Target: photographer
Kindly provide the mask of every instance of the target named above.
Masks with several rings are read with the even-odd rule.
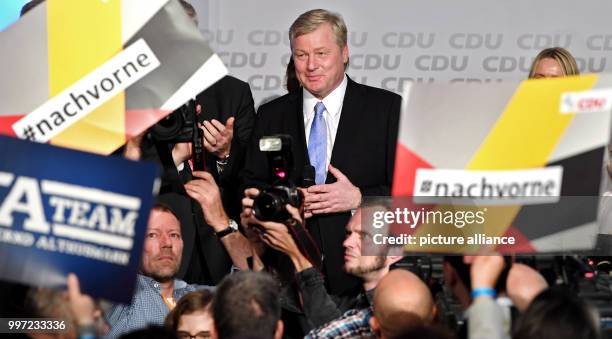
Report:
[[[390,265],[398,261],[401,256],[388,256],[389,247],[383,247],[378,256],[362,256],[363,241],[371,239],[361,227],[361,217],[362,209],[358,209],[346,228],[347,237],[343,243],[345,256],[344,271],[360,279],[363,284],[338,296],[330,295],[325,288],[323,275],[317,267],[318,263],[311,259],[313,255],[304,253],[305,246],[300,246],[295,239],[295,228],[303,227],[302,219],[297,208],[286,204],[290,218],[283,223],[270,221],[262,221],[257,218],[253,208],[254,201],[261,193],[256,189],[248,189],[243,200],[243,211],[241,215],[241,224],[246,228],[254,247],[258,248],[255,252],[257,256],[254,260],[257,269],[280,269],[285,271],[277,274],[286,286],[292,286],[285,290],[284,317],[292,317],[305,333],[343,315],[346,311],[367,309],[371,306],[374,290],[378,283],[389,271]],[[272,261],[270,252],[283,254],[282,258],[289,260],[289,266],[277,266],[278,261]],[[285,323],[290,324],[291,320],[284,318]]]
[[[194,197],[185,190],[184,185],[192,181],[205,180],[199,187],[203,191],[200,198],[190,202],[191,221],[182,225],[185,242],[182,265],[177,275],[190,283],[215,285],[226,275],[231,272],[232,264],[241,268],[246,268],[246,261],[235,256],[232,252],[236,247],[235,242],[228,247],[228,239],[240,238],[236,221],[240,212],[240,196],[238,186],[238,173],[244,165],[245,151],[255,119],[254,101],[248,83],[230,76],[225,76],[154,126],[145,135],[134,138],[127,143],[124,152],[125,157],[159,162],[164,167],[160,194],[171,192],[181,195]],[[181,1],[184,10],[197,26],[198,21],[195,9],[187,2]],[[202,198],[212,194],[220,198],[219,203]],[[245,239],[242,244],[238,244],[237,252],[249,247]],[[207,173],[206,178],[192,171]],[[215,224],[211,224],[211,216],[217,219]]]

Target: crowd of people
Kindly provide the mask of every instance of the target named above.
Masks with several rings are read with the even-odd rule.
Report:
[[[345,72],[349,62],[346,25],[339,14],[317,8],[301,14],[288,29],[292,57],[285,72],[288,93],[255,109],[249,84],[228,75],[194,98],[205,149],[205,171],[194,170],[190,143],[159,143],[147,133],[134,138],[115,154],[137,161],[146,160],[162,163],[164,170],[162,187],[148,222],[132,303],[118,305],[83,294],[76,275],[67,276],[67,291],[38,288],[21,289],[5,282],[1,292],[7,301],[3,316],[65,319],[71,324],[65,333],[29,333],[34,338],[326,338],[425,338],[518,339],[537,338],[574,339],[603,337],[598,312],[572,289],[560,286],[535,268],[497,255],[444,257],[442,267],[444,285],[435,289],[431,281],[400,266],[403,249],[387,245],[379,246],[377,255],[364,255],[363,249],[373,238],[362,224],[362,215],[370,209],[385,209],[384,204],[362,204],[364,196],[389,196],[393,174],[401,100],[400,95],[354,82]],[[268,153],[260,148],[260,138],[280,134],[291,137],[288,182],[296,183],[302,202],[299,206],[281,205],[283,220],[263,220],[254,203],[277,178]],[[548,48],[536,56],[528,78],[545,78],[578,75],[578,68],[572,54],[561,48]],[[461,307],[455,327],[445,322],[439,296],[447,291]],[[181,1],[187,15],[197,24],[197,13],[189,3]],[[34,0],[24,6],[23,14],[45,0]]]

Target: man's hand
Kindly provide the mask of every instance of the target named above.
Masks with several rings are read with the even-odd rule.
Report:
[[[144,136],[146,133],[146,131],[128,140],[125,146],[123,154],[125,158],[136,161],[140,160],[141,156],[141,151],[140,147]]]
[[[358,208],[362,197],[360,190],[350,182],[348,178],[339,170],[334,167],[330,164],[328,168],[329,172],[338,180],[332,184],[315,185],[308,188],[305,193],[305,208],[307,212],[306,217],[310,217],[310,214],[322,214],[348,211]]]
[[[548,284],[544,277],[536,270],[526,265],[518,263],[514,263],[509,271],[507,279],[506,288],[507,293],[510,298],[519,311],[523,312],[529,305],[534,298],[541,292],[548,287]]]
[[[242,200],[242,211],[240,215],[240,221],[242,226],[246,227],[250,227],[253,225],[258,223],[258,221],[255,217],[253,211],[253,203],[255,198],[259,195],[260,191],[255,188],[250,188],[245,190],[245,196]]]
[[[209,121],[205,121],[201,124],[204,130],[204,146],[207,151],[215,155],[218,159],[223,159],[230,154],[232,138],[233,139],[234,117],[230,117],[224,125],[216,119]]]
[[[79,281],[76,275],[70,272],[67,279],[68,293],[70,307],[70,311],[77,321],[78,325],[85,326],[94,324],[95,318],[96,306],[94,300],[89,295],[81,294]]]
[[[192,143],[186,142],[182,142],[184,143],[178,143],[173,146],[172,152],[172,156],[175,166],[178,166],[185,161],[186,161],[192,158]]]
[[[296,243],[288,228],[288,226],[282,223],[269,221],[263,222],[258,222],[259,228],[262,231],[260,235],[262,239],[266,244],[275,249],[286,254],[291,257],[300,254],[300,252]],[[292,214],[292,218],[297,222],[301,223],[298,210],[289,205],[286,205],[286,209]]]
[[[292,261],[297,272],[300,272],[308,268],[312,267],[312,265],[301,252],[289,230],[287,225],[281,223],[268,221],[266,222],[257,221],[260,237],[263,242],[270,247],[275,249],[287,255]],[[295,222],[302,223],[302,221],[298,210],[292,206],[286,204],[286,208]]]
[[[185,184],[185,189],[189,196],[198,202],[203,210],[206,223],[212,227],[217,232],[227,228],[229,224],[229,218],[224,210],[219,189],[214,180],[213,176],[209,172],[196,171],[192,173],[195,179]]]

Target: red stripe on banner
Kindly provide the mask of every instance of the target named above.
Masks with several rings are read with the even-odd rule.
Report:
[[[398,142],[396,149],[396,156],[392,192],[392,196],[412,196],[413,194],[415,178],[417,169],[422,168],[426,168],[430,169],[434,167],[408,148]]]
[[[147,129],[172,112],[168,110],[150,109],[142,109],[140,110],[132,110],[126,111],[125,135],[127,140],[142,133],[147,130]]]
[[[12,116],[0,116],[0,134],[9,136],[13,137],[17,137],[12,128],[12,125],[23,117],[25,116],[23,115],[16,115]]]
[[[537,251],[531,244],[530,240],[520,231],[511,225],[506,231],[503,236],[508,237],[515,237],[515,245],[499,245],[496,250],[501,253],[532,253]]]

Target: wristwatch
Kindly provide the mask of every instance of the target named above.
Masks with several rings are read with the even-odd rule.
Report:
[[[227,165],[230,155],[229,153],[221,159],[217,159],[216,162],[218,165],[223,166]]]
[[[226,228],[222,230],[215,233],[218,238],[220,239],[227,235],[228,235],[234,232],[238,231],[238,225],[234,220],[230,219],[229,220],[229,226]]]

